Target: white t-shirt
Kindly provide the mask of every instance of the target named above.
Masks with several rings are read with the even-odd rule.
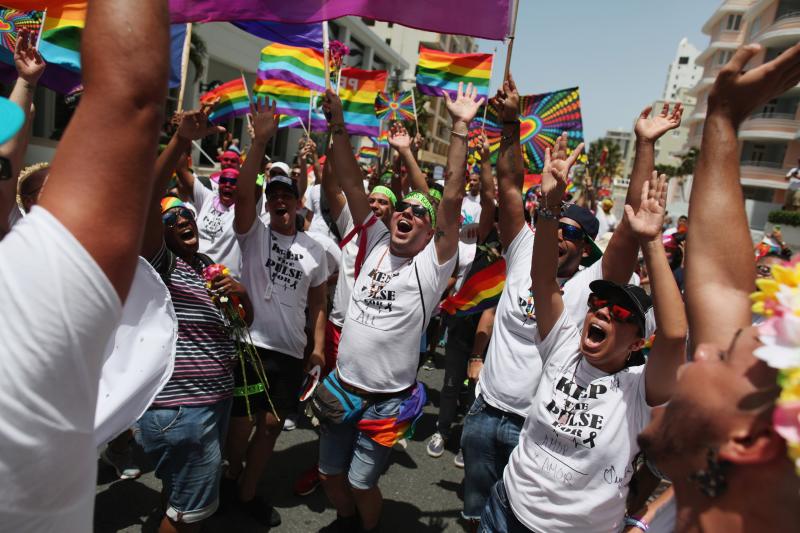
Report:
[[[219,195],[206,188],[199,180],[195,178],[193,190],[193,202],[198,212],[196,218],[199,236],[199,251],[209,256],[215,261],[228,267],[234,277],[239,278],[241,271],[241,251],[233,227],[235,212],[235,206],[226,209],[223,205],[214,206]]]
[[[309,210],[313,212],[313,217],[308,229],[308,233],[319,233],[324,235],[331,239],[335,238],[334,234],[331,232],[324,219],[322,211],[321,196],[322,192],[320,184],[316,184],[307,188],[305,199],[305,207]]]
[[[566,308],[546,339],[538,340],[539,354],[544,361],[544,369],[535,399],[521,432],[519,444],[512,453],[503,476],[510,504],[515,516],[526,526],[535,531],[618,533],[622,527],[629,481],[634,471],[632,464],[639,450],[636,437],[650,421],[650,409],[646,403],[645,365],[630,367],[614,374],[607,374],[588,363],[580,353],[581,332]]]
[[[337,273],[341,259],[341,251],[337,243],[331,238],[321,233],[317,233],[307,232],[309,237],[310,237],[323,247],[326,257],[327,271],[327,275],[326,279]]]
[[[471,196],[468,192],[462,200],[461,221],[460,240],[465,243],[469,244],[473,244],[477,242],[477,230],[482,210],[480,199],[480,195]]]
[[[477,243],[466,243],[461,240],[460,239],[458,247],[458,263],[456,272],[457,278],[453,290],[454,295],[460,290],[465,280],[466,275],[468,274],[472,266],[477,250]]]
[[[530,290],[531,284],[530,274],[534,237],[533,231],[525,224],[504,253],[507,267],[505,285],[497,306],[493,332],[478,384],[479,391],[490,406],[525,417],[529,411],[541,374],[542,364],[535,345],[537,328]],[[575,324],[582,325],[588,310],[587,302],[590,292],[589,285],[593,280],[602,279],[602,260],[598,260],[593,265],[578,272],[563,285],[563,302]]]
[[[329,320],[340,328],[343,326],[355,279],[355,263],[358,251],[358,244],[359,238],[356,236],[347,243],[341,250],[341,256],[337,284],[334,292],[332,309],[329,315]],[[344,239],[354,228],[352,216],[347,205],[342,210],[336,222],[340,234]],[[381,223],[379,220],[376,224]]]
[[[617,218],[613,212],[606,214],[602,207],[597,210],[595,215],[599,223],[599,227],[597,235],[598,237],[602,237],[606,233],[615,231],[618,224]]]
[[[0,481],[0,529],[7,531],[87,532],[92,530],[97,458],[94,437],[96,404],[105,348],[121,317],[122,307],[116,291],[100,267],[69,231],[43,207],[34,206],[30,214],[16,224],[0,243],[0,314],[3,324],[0,330]]]
[[[302,359],[307,338],[304,329],[309,288],[320,286],[326,280],[328,271],[325,251],[320,244],[303,232],[288,236],[272,231],[258,217],[246,234],[236,234],[242,251],[242,282],[246,287],[254,308],[254,321],[250,328],[253,343],[257,346]]]
[[[354,285],[341,336],[337,366],[341,378],[347,383],[369,392],[388,393],[401,391],[415,384],[421,336],[454,268],[457,253],[440,265],[433,239],[415,258],[397,257],[390,253],[390,232],[383,223],[375,223],[367,229],[367,254],[364,264]]]

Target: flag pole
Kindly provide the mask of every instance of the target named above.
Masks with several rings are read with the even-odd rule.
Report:
[[[213,163],[215,160],[205,152],[201,146],[197,141],[193,140],[192,139],[192,143],[201,153],[203,155],[210,161]]]
[[[515,37],[515,31],[517,19],[517,15],[519,6],[519,0],[513,0],[514,4],[513,11],[510,28],[510,34],[508,37],[507,56],[506,59],[505,70],[503,78],[505,80],[508,76],[510,69],[510,65]]]
[[[419,134],[419,128],[417,111],[415,97],[414,88],[412,87],[411,91],[412,101],[412,105],[414,109],[414,116],[416,130],[414,135]]]
[[[191,38],[193,26],[193,23],[189,22],[186,26],[186,32],[182,54],[181,65],[181,81],[177,104],[177,111],[179,112],[183,110],[184,99],[188,74],[188,67],[191,44]]]
[[[313,103],[315,91],[311,90],[310,93],[309,101],[308,120],[308,131],[309,133],[312,129],[312,115]]]
[[[252,107],[253,101],[249,91],[245,76],[242,70],[240,71],[241,78],[247,95],[248,102]],[[251,115],[249,111],[246,115],[247,122],[249,128],[253,128],[252,127]]]
[[[42,11],[42,16],[39,29],[35,48],[38,52],[46,20],[47,16],[47,8],[46,6],[43,12]]]
[[[331,88],[330,75],[330,53],[329,30],[327,21],[323,21],[322,24],[323,42],[324,62],[325,82],[325,86],[326,90]]]

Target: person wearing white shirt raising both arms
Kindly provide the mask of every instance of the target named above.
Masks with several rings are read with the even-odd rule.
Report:
[[[424,388],[416,382],[420,338],[455,266],[459,234],[460,209],[464,193],[468,126],[482,103],[471,84],[465,89],[460,83],[457,98],[445,100],[453,121],[444,194],[437,211],[427,194],[415,190],[398,202],[389,227],[374,219],[344,124],[341,100],[332,90],[327,91],[324,104],[333,138],[333,166],[354,221],[366,231],[359,244],[364,247],[365,260],[356,278],[342,331],[336,371],[329,374],[316,391],[311,405],[322,423],[319,468],[325,491],[337,511],[337,519],[323,531],[358,531],[359,516],[363,532],[375,530],[381,517],[382,498],[377,483],[389,457],[392,445],[414,425],[425,402]],[[408,415],[403,425],[396,418]]]

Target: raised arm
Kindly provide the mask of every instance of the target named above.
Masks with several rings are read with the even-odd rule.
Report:
[[[442,199],[437,210],[437,224],[435,236],[435,245],[439,262],[443,263],[455,255],[458,247],[461,208],[465,192],[467,147],[467,139],[469,126],[484,98],[477,98],[477,91],[470,82],[465,90],[460,82],[455,100],[451,100],[449,94],[445,94],[445,104],[453,122],[445,172],[445,183]]]
[[[741,122],[758,106],[780,95],[800,81],[800,44],[796,44],[772,61],[744,73],[747,62],[762,49],[759,45],[741,46],[729,63],[721,70],[710,93],[701,147],[695,171],[689,207],[690,224],[687,238],[685,288],[690,328],[694,345],[708,341],[726,347],[735,332],[751,323],[749,294],[754,290],[755,266],[740,180],[738,143],[736,131]]]
[[[636,147],[633,169],[626,197],[626,204],[632,207],[635,213],[639,206],[643,185],[649,180],[655,164],[655,144],[659,138],[669,131],[680,127],[683,110],[681,103],[676,104],[670,114],[669,104],[665,103],[660,113],[650,117],[652,107],[644,108],[635,125]],[[635,269],[639,247],[639,243],[624,215],[622,220],[614,232],[604,254],[602,266],[604,279],[620,283],[627,283]]]
[[[389,145],[396,150],[401,161],[405,165],[412,190],[428,193],[428,186],[423,172],[422,172],[412,151],[413,140],[403,125],[399,123],[395,123],[389,131]]]
[[[162,124],[163,108],[167,90],[169,33],[166,1],[132,2],[128,0],[89,1],[85,29],[82,35],[81,63],[84,89],[82,98],[59,145],[40,204],[58,219],[77,239],[105,272],[123,302],[127,296],[134,273],[143,233],[145,216],[151,197],[159,128]],[[92,152],[92,157],[86,157],[86,147],[103,147]],[[114,217],[107,217],[109,206],[114,206]],[[98,220],[104,220],[103,231],[98,231]],[[120,68],[120,58],[124,58],[124,68]],[[119,164],[123,161],[132,161],[136,164]]]
[[[564,132],[557,140],[552,150],[547,148],[545,154],[545,162],[542,175],[542,201],[537,211],[536,236],[534,243],[532,263],[532,286],[536,310],[537,327],[541,339],[545,339],[562,314],[564,306],[560,288],[557,279],[558,257],[558,230],[563,195],[566,189],[566,182],[570,169],[584,148],[582,142],[567,158],[567,136]]]
[[[494,188],[492,165],[490,159],[490,146],[485,134],[482,134],[481,141],[480,200],[481,212],[478,229],[478,242],[482,243],[486,240],[494,225],[496,211],[495,196],[495,186]]]
[[[363,180],[364,176],[353,153],[348,134],[345,128],[341,101],[332,89],[328,89],[325,96],[324,108],[329,119],[330,128],[333,139],[332,145],[333,165],[333,171],[339,180],[339,184],[347,199],[347,204],[353,218],[354,224],[358,225],[365,221],[371,212],[367,195],[364,189]]]
[[[478,323],[471,355],[468,364],[467,376],[471,381],[477,382],[484,363],[484,354],[488,346],[493,330],[493,325],[496,312],[496,306],[483,311]]]
[[[321,186],[322,192],[325,196],[327,202],[331,217],[335,222],[346,205],[346,200],[339,184],[336,174],[333,170],[333,153],[330,149],[325,159],[324,169],[322,173],[323,177]]]
[[[677,379],[678,368],[685,360],[685,347],[688,326],[684,307],[680,292],[670,268],[662,242],[662,230],[665,213],[667,186],[666,176],[653,172],[651,180],[643,185],[638,209],[634,210],[632,206],[626,204],[625,211],[631,229],[641,247],[649,274],[652,299],[657,331],[654,342],[647,361],[646,371],[646,399],[649,406],[661,405],[670,399]]]
[[[277,102],[273,101],[270,106],[269,99],[260,99],[251,105],[251,122],[253,126],[255,135],[252,139],[246,160],[240,171],[237,185],[236,200],[236,206],[234,218],[234,229],[236,233],[245,234],[250,230],[257,217],[256,181],[268,143],[277,130],[280,118],[276,111]]]
[[[497,110],[503,122],[502,133],[496,167],[498,186],[499,227],[501,243],[506,250],[525,224],[524,209],[521,197],[524,178],[524,165],[520,143],[519,102],[520,97],[513,79],[510,74],[504,82],[503,86],[492,100],[492,104]]]

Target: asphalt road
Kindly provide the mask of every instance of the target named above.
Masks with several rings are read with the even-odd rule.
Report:
[[[381,526],[382,532],[464,532],[461,519],[463,471],[452,464],[456,449],[449,448],[439,459],[430,458],[425,451],[426,440],[434,431],[444,370],[438,369],[432,371],[420,370],[420,378],[428,388],[429,403],[405,452],[394,451],[387,471],[379,482],[385,500]],[[315,532],[335,519],[335,511],[328,502],[321,488],[305,498],[292,494],[292,486],[297,476],[317,460],[317,435],[307,421],[300,421],[296,430],[282,433],[260,488],[261,492],[270,498],[282,517],[282,524],[270,531],[277,533],[300,533]],[[113,469],[101,463],[99,467],[95,514],[95,531],[100,533],[119,532],[156,532],[160,518],[159,502],[161,486],[144,458],[139,455],[144,473],[139,480],[116,481]],[[232,512],[210,518],[204,529],[205,533],[259,532],[268,530],[245,516]],[[460,426],[453,440],[455,444],[460,434]]]

